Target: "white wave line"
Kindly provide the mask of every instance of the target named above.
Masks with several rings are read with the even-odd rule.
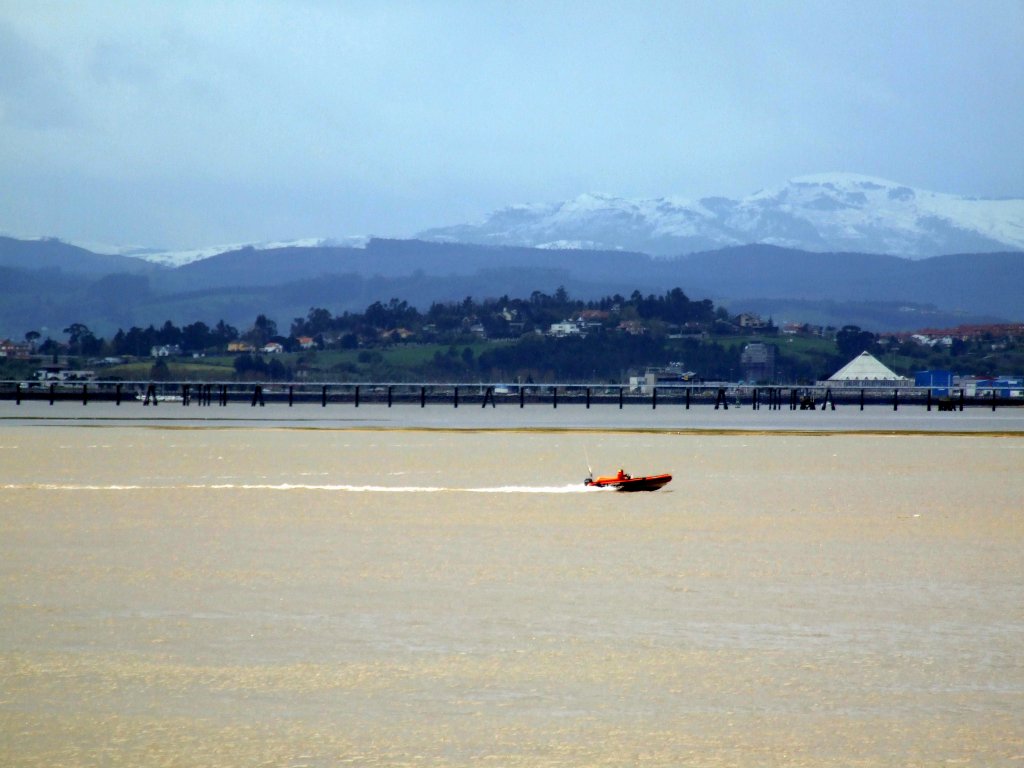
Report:
[[[153,486],[133,485],[86,485],[64,484],[42,483],[27,483],[25,484],[8,484],[0,485],[0,490],[55,490],[59,491],[68,490],[96,490],[100,491],[115,490],[148,490],[154,488]],[[172,486],[154,487],[157,489],[174,487]]]
[[[249,490],[290,491],[299,490],[362,493],[495,493],[527,493],[556,494],[590,492],[602,489],[576,484],[561,486],[505,486],[470,488],[427,486],[395,486],[332,484],[264,484],[230,483],[172,485],[81,484],[28,483],[0,485],[0,490],[84,491],[174,490],[178,489],[199,490]]]

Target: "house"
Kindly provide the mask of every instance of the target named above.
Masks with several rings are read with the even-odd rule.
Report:
[[[551,323],[549,331],[549,335],[558,338],[570,336],[578,336],[582,334],[582,329],[578,323],[571,321],[564,321],[559,323]]]
[[[740,357],[740,362],[743,372],[743,376],[746,381],[770,383],[775,379],[775,364],[776,346],[762,343],[752,343],[745,345]]]
[[[159,358],[181,355],[182,351],[179,345],[156,345],[151,348],[149,356]]]
[[[643,335],[647,330],[642,322],[634,320],[624,320],[619,323],[618,330],[628,334],[636,336]]]
[[[732,322],[740,328],[748,330],[762,330],[772,327],[771,322],[763,319],[758,314],[748,313],[741,313],[734,318]]]
[[[249,353],[253,351],[253,347],[248,343],[241,341],[230,341],[227,346],[227,351],[230,353]]]
[[[284,352],[284,347],[280,343],[274,342],[269,342],[261,348],[262,353],[273,354],[280,354]]]
[[[666,367],[651,367],[646,370],[644,376],[630,376],[630,391],[651,394],[656,387],[660,387],[683,384],[694,381],[698,375],[693,371],[685,370],[681,362],[672,362]]]
[[[0,342],[0,357],[5,357],[15,359],[27,359],[31,354],[31,345],[27,342],[15,342],[9,339]]]
[[[307,336],[300,336],[295,339],[300,348],[306,350],[314,348],[316,344],[315,340],[311,337]]]
[[[381,341],[387,343],[392,343],[405,342],[415,336],[415,332],[403,327],[389,329],[379,329],[377,332],[377,338]]]

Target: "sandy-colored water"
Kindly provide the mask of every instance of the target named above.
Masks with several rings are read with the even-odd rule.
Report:
[[[280,765],[717,766],[1024,765],[1024,439],[1017,437],[590,433],[18,426],[0,433],[0,763],[11,766]],[[597,471],[674,472],[677,479],[658,493],[627,495],[582,489],[588,459]]]

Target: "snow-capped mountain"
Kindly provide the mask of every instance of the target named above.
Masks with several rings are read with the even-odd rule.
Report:
[[[162,266],[177,267],[224,253],[249,248],[256,250],[264,250],[288,248],[310,248],[335,247],[364,248],[369,239],[363,235],[343,238],[311,238],[283,241],[270,241],[255,243],[241,243],[203,247],[185,250],[167,250],[139,247],[128,247],[108,246],[86,243],[78,243],[96,253],[123,255],[142,259]]]
[[[637,200],[589,194],[562,203],[518,205],[495,211],[481,223],[437,228],[418,233],[422,240],[559,248],[620,249],[669,256],[744,244],[763,243],[811,251],[877,253],[919,258],[954,253],[1024,250],[1024,199],[977,199],[911,188],[891,181],[854,174],[823,174],[795,178],[779,188],[761,191],[739,200],[713,196],[693,201],[676,198]]]

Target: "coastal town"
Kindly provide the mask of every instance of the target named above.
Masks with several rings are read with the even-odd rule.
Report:
[[[736,385],[782,386],[828,383],[832,386],[929,387],[938,391],[963,390],[971,397],[996,393],[1005,398],[1024,398],[1024,324],[969,325],[875,334],[852,325],[839,328],[787,321],[780,323],[753,313],[732,314],[708,301],[690,301],[679,288],[660,296],[613,296],[597,302],[574,301],[562,290],[550,296],[537,292],[528,300],[466,301],[447,305],[435,304],[424,314],[403,301],[375,302],[363,312],[334,316],[324,308],[313,308],[281,334],[275,321],[261,314],[243,331],[224,323],[133,327],[103,339],[81,324],[71,324],[55,339],[32,329],[21,338],[0,341],[0,379],[40,384],[130,380],[177,381],[357,382],[361,381],[424,382],[475,381],[527,383],[564,382],[625,385],[633,392],[649,392],[652,387],[691,382],[721,381]]]

